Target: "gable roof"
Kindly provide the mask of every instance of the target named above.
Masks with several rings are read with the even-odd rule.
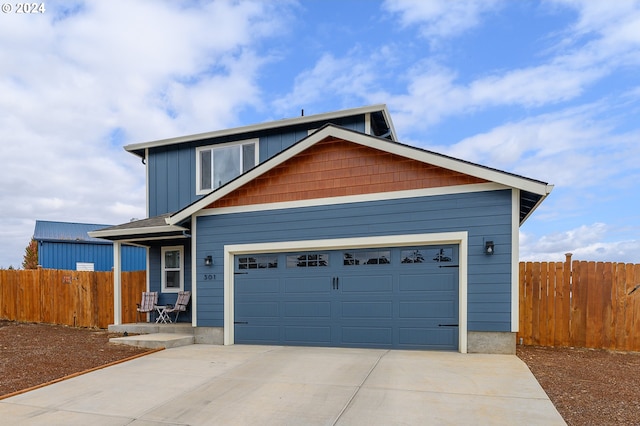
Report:
[[[110,242],[103,239],[96,238],[89,236],[89,232],[108,227],[111,225],[99,224],[76,223],[52,221],[36,220],[34,234],[33,238],[38,241],[59,242],[78,242],[83,243],[110,244]]]
[[[262,209],[277,203],[277,208],[282,208],[284,201],[294,206],[340,202],[352,202],[409,196],[415,197],[420,193],[425,195],[444,192],[478,190],[481,183],[485,188],[492,183],[483,179],[421,162],[412,158],[407,158],[338,138],[328,137],[308,148],[302,153],[265,172],[259,177],[249,182],[206,207],[207,209],[238,208],[245,210],[257,205]]]
[[[524,177],[422,149],[381,138],[372,136],[330,124],[327,124],[317,131],[235,179],[220,187],[207,195],[166,218],[166,223],[170,225],[178,225],[188,219],[192,215],[281,164],[306,150],[310,147],[328,138],[337,138],[429,164],[461,173],[511,188],[520,189],[520,224],[524,221],[551,191],[553,186],[541,181]]]
[[[322,141],[329,139],[338,139],[420,162],[488,182],[478,190],[490,190],[512,188],[520,190],[519,215],[521,225],[552,191],[553,186],[545,182],[492,168],[397,142],[381,137],[372,136],[331,124],[326,124],[315,132],[283,151],[189,205],[179,211],[90,232],[89,236],[122,241],[143,241],[159,239],[188,237],[189,227],[186,223],[192,215],[209,207],[219,200],[260,177]],[[447,186],[445,191],[460,191],[465,192],[470,190],[468,185]]]
[[[374,134],[385,137],[391,140],[396,140],[396,133],[389,113],[385,104],[374,105],[324,113],[279,120],[233,128],[219,130],[203,133],[128,145],[123,148],[126,150],[144,159],[146,149],[183,143],[207,139],[238,135],[254,132],[259,132],[271,129],[289,127],[298,125],[350,117],[367,114],[371,114],[371,127]]]

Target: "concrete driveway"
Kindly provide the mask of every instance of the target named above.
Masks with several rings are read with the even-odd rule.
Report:
[[[439,352],[297,347],[192,345],[166,350],[80,376],[0,401],[0,417],[5,424],[36,425],[246,425],[385,425],[494,424],[561,425],[565,423],[524,363],[515,356],[467,354]]]

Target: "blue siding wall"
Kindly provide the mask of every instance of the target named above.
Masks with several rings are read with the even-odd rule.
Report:
[[[243,244],[255,242],[306,240],[311,239],[465,231],[469,233],[468,277],[468,331],[511,331],[511,190],[505,190],[396,200],[221,215],[197,217],[197,258],[210,254],[214,257],[214,266],[206,267],[198,263],[198,326],[223,326],[223,248],[225,244]],[[491,256],[484,255],[484,239],[494,240],[496,253]],[[213,276],[213,280],[204,280],[205,274]]]
[[[76,262],[94,263],[94,271],[111,271],[113,267],[113,244],[70,243],[72,242],[50,242],[44,241],[39,243],[38,251],[39,263],[42,267],[47,269],[76,270]],[[123,271],[134,271],[146,269],[146,251],[144,248],[128,246],[122,246],[122,267]]]
[[[148,187],[149,191],[149,217],[177,211],[202,197],[196,194],[196,160],[195,151],[197,147],[255,138],[259,138],[259,161],[263,162],[307,136],[309,130],[318,128],[327,123],[323,122],[306,124],[306,125],[247,134],[203,140],[196,143],[188,143],[165,147],[154,148],[150,150],[148,159],[149,177]],[[332,120],[332,123],[357,131],[365,132],[364,116],[358,116]]]
[[[260,136],[260,162],[263,162],[291,146],[309,135],[309,130],[321,127],[327,122],[315,123],[311,125],[297,127],[286,132],[280,131],[267,133]],[[357,117],[350,117],[333,120],[332,123],[349,129],[361,132],[365,131],[364,116]]]
[[[162,245],[158,245],[150,247],[149,252],[150,262],[149,275],[150,291],[157,291],[159,295],[158,305],[175,304],[177,297],[177,293],[163,293],[161,286],[161,251],[162,247],[175,246],[183,246],[184,250],[184,291],[192,291],[191,278],[192,272],[191,263],[191,239],[182,239],[180,240],[163,242]],[[179,317],[180,322],[191,322],[191,301],[189,307],[186,313],[181,313]]]
[[[151,217],[170,212],[174,212],[201,197],[196,195],[195,184],[195,147],[188,146],[164,147],[155,149],[151,152],[148,160],[149,174],[149,180],[148,184],[149,190],[149,217]]]

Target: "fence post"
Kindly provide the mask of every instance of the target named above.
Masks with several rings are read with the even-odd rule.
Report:
[[[571,317],[573,312],[572,307],[573,286],[572,253],[566,253],[564,265],[563,264],[562,292],[563,299],[561,309],[562,332],[561,345],[564,346],[570,346],[572,337],[571,324]]]

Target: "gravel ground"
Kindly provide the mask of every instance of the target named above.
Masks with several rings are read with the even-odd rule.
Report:
[[[600,350],[569,348],[555,348],[528,346],[518,346],[517,354],[528,366],[565,420],[570,425],[640,425],[640,352],[619,352]]]
[[[48,382],[79,372],[87,370],[149,351],[131,346],[117,345],[108,343],[109,333],[105,330],[77,328],[55,325],[10,322],[0,320],[0,396]]]
[[[517,355],[527,364],[567,423],[571,425],[640,425],[640,352],[627,353],[598,350],[518,346]],[[143,353],[148,350],[128,346],[109,344],[108,339],[113,336],[104,330],[84,329],[53,325],[9,322],[0,320],[0,399],[4,395]]]

